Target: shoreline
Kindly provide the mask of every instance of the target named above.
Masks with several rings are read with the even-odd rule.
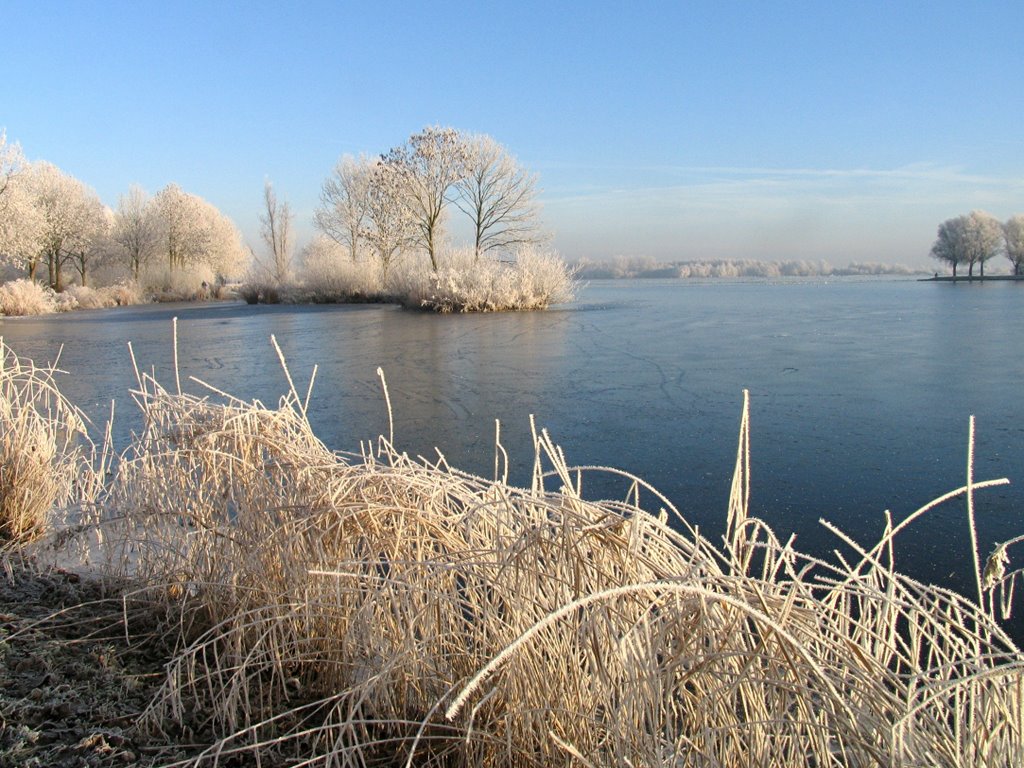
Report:
[[[948,276],[936,276],[925,278],[919,278],[918,282],[977,282],[1000,281],[1024,281],[1024,275],[1005,275],[965,276],[959,275],[955,277],[946,275]]]

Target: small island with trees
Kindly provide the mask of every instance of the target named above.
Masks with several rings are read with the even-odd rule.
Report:
[[[1002,223],[993,216],[982,211],[973,211],[968,214],[955,217],[942,222],[938,228],[937,238],[931,250],[931,256],[951,266],[952,276],[941,276],[937,274],[929,280],[952,281],[965,278],[957,273],[958,266],[967,265],[967,280],[975,280],[974,269],[976,265],[980,271],[977,279],[1017,280],[1024,278],[1024,215],[1017,215]],[[985,276],[985,263],[1003,254],[1012,264],[1012,275]]]
[[[540,223],[535,176],[523,168],[507,149],[490,137],[432,125],[378,157],[344,155],[322,185],[320,206],[313,217],[318,236],[295,254],[294,214],[266,180],[260,226],[262,253],[245,244],[235,224],[210,203],[171,182],[152,197],[137,186],[121,197],[115,210],[105,206],[87,185],[47,161],[30,162],[0,134],[0,282],[0,315],[32,314],[163,300],[188,300],[223,296],[234,290],[249,303],[389,302],[424,310],[455,312],[541,309],[570,300],[574,290],[573,272],[550,246]],[[450,225],[459,230],[459,239],[450,236]]]

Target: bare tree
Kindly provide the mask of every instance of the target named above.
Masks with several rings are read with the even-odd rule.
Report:
[[[1024,215],[1015,215],[1003,224],[1005,254],[1013,265],[1014,275],[1018,276],[1022,274],[1022,267],[1024,267]]]
[[[154,205],[143,189],[137,186],[132,186],[127,194],[120,197],[113,221],[111,239],[126,260],[134,280],[138,281],[141,268],[155,255],[160,237],[160,230]]]
[[[464,175],[455,183],[460,195],[454,202],[472,221],[474,229],[474,253],[477,260],[482,253],[493,250],[506,250],[518,246],[537,242],[541,239],[538,226],[539,206],[536,200],[536,177],[523,170],[502,145],[488,135],[473,135],[463,138],[464,158]]]
[[[292,227],[293,215],[287,201],[279,202],[271,182],[266,179],[264,187],[264,213],[260,215],[260,234],[270,251],[272,262],[272,274],[278,285],[284,285],[290,277],[292,266]]]
[[[321,189],[321,206],[314,214],[315,224],[322,232],[346,249],[353,263],[357,261],[360,247],[360,240],[370,203],[368,196],[371,175],[378,161],[371,161],[361,155],[358,159],[350,155],[345,155],[338,162]]]
[[[385,163],[396,168],[403,181],[404,198],[416,227],[418,243],[426,250],[434,272],[438,269],[437,257],[440,246],[444,212],[454,185],[464,176],[466,153],[459,133],[454,128],[426,127],[422,132],[410,137],[406,144],[394,148],[383,158]]]

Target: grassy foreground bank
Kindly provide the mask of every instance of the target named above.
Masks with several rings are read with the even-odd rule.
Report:
[[[61,397],[52,375],[2,347],[0,385],[2,530],[9,549],[44,557],[80,555],[119,592],[121,611],[109,611],[112,626],[130,642],[164,638],[167,665],[144,709],[124,721],[123,734],[192,744],[181,764],[346,765],[714,765],[729,766],[916,765],[1013,766],[1024,761],[1024,657],[997,621],[998,597],[1014,580],[1002,547],[983,567],[976,551],[978,597],[968,598],[909,579],[893,568],[896,540],[909,520],[893,525],[873,548],[848,542],[858,558],[830,563],[801,554],[749,513],[749,420],[744,407],[725,541],[713,543],[680,518],[673,505],[637,478],[622,502],[584,500],[588,474],[613,469],[572,467],[544,430],[535,430],[535,469],[530,489],[508,486],[504,450],[496,439],[493,479],[406,457],[384,436],[355,456],[333,454],[314,435],[305,416],[309,389],[294,385],[274,408],[211,391],[198,397],[139,373],[136,397],[146,416],[144,431],[121,458],[93,448],[76,408]],[[966,497],[970,517],[977,483],[969,474],[967,484],[950,495]]]

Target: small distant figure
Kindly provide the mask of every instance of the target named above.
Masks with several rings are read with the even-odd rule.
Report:
[[[934,274],[934,278],[937,279],[938,277],[938,275],[937,270]]]

